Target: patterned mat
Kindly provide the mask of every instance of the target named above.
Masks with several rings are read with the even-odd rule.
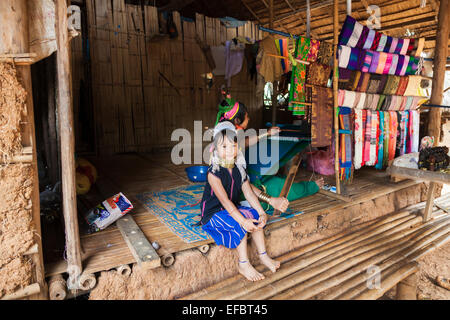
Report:
[[[149,192],[136,195],[137,199],[144,204],[145,207],[163,223],[175,234],[179,237],[186,243],[191,243],[211,239],[211,237],[199,226],[194,226],[200,219],[200,203],[192,207],[190,205],[197,203],[201,199],[204,188],[204,184],[194,184],[160,192]],[[302,214],[302,212],[293,212],[288,210],[286,213],[268,222],[271,223],[290,218],[297,215]],[[273,212],[266,212],[270,215]]]

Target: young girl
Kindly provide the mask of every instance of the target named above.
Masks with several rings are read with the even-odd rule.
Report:
[[[275,176],[265,181],[261,186],[267,194],[271,195],[270,202],[262,200],[269,203],[269,205],[282,212],[286,210],[290,201],[305,197],[313,194],[319,191],[319,189],[323,187],[324,181],[322,177],[317,179],[314,181],[304,181],[295,183],[292,185],[287,199],[282,197],[278,197],[282,189],[285,182],[285,178]],[[244,104],[239,102],[234,102],[230,99],[224,101],[228,103],[234,103],[233,108],[223,114],[220,121],[229,120],[235,125],[239,137],[243,137],[243,131],[247,129],[249,121],[248,111]],[[245,149],[255,144],[261,139],[267,136],[277,135],[280,131],[280,127],[273,127],[268,130],[268,133],[257,136],[245,137]],[[258,187],[253,184],[250,185],[257,196],[259,196],[262,192]]]
[[[263,229],[267,221],[267,216],[251,187],[245,169],[246,165],[244,156],[238,149],[236,129],[231,122],[226,121],[218,124],[214,129],[214,148],[211,158],[211,164],[208,170],[208,178],[201,203],[201,222],[203,230],[212,236],[217,245],[222,245],[231,249],[237,248],[239,258],[238,265],[239,272],[250,281],[256,281],[264,279],[264,275],[260,273],[250,264],[247,251],[247,232],[251,232],[253,241],[255,245],[261,262],[274,273],[279,267],[281,263],[270,258],[266,252]],[[241,190],[252,208],[239,206]],[[263,195],[268,198],[268,195]]]

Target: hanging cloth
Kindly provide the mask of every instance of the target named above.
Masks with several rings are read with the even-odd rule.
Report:
[[[296,102],[306,102],[305,90],[306,70],[306,65],[302,63],[297,63],[293,69],[291,78],[290,99],[289,110],[293,111],[293,115],[305,115],[305,106]],[[296,42],[296,49],[294,54],[295,58],[306,62],[310,47],[310,39],[303,37],[299,37]]]
[[[393,111],[389,111],[389,121],[390,119],[389,126],[389,145],[388,150],[389,148],[389,153],[388,160],[390,161],[394,159],[395,157],[396,146],[397,136],[397,112]]]
[[[341,143],[340,144],[340,150],[341,148],[340,157],[340,179],[347,181],[351,180],[353,175],[352,160],[352,127],[351,122],[352,109],[345,107],[341,107],[339,110],[339,119],[340,127],[339,134]]]
[[[370,147],[371,135],[372,129],[371,131],[372,121],[372,114],[376,111],[368,110],[367,109],[366,114],[364,133],[364,141],[363,160],[365,165],[370,165]]]
[[[385,167],[388,165],[389,155],[389,151],[390,131],[390,112],[385,112],[383,116],[384,118],[384,126],[383,124],[384,130],[384,134],[383,153],[383,167]]]
[[[384,149],[384,134],[385,132],[384,127],[385,121],[384,123],[384,118],[385,112],[379,112],[379,129],[378,148],[378,158],[377,162],[375,166],[376,169],[382,169],[383,167]]]
[[[311,147],[321,147],[330,146],[332,143],[332,132],[333,110],[333,93],[331,88],[326,88],[318,86],[312,86],[312,104],[311,127]]]
[[[363,110],[356,110],[354,111],[355,117],[355,137],[354,135],[355,144],[354,165],[355,169],[360,169],[362,165],[363,157],[362,159],[363,153],[363,138],[364,134],[363,129]]]

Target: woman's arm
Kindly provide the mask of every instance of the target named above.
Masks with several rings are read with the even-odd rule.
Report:
[[[232,218],[236,221],[242,226],[243,226],[246,231],[251,232],[256,230],[258,228],[252,222],[259,222],[255,219],[246,219],[238,210],[232,201],[229,199],[220,179],[212,174],[208,172],[208,181],[216,196],[219,200],[225,210],[230,214]]]
[[[286,211],[289,205],[289,201],[284,197],[273,197],[271,196],[269,201],[268,204],[283,213]],[[258,199],[258,197],[263,191],[258,188],[252,184],[250,184],[253,191],[257,197]]]
[[[242,190],[246,199],[254,209],[258,212],[259,216],[258,224],[257,229],[261,229],[266,225],[267,219],[267,215],[261,205],[254,191],[252,186],[249,181],[250,180],[246,180],[242,186]]]

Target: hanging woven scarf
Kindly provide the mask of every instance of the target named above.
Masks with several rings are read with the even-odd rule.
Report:
[[[353,174],[352,161],[352,127],[351,122],[352,109],[345,107],[341,107],[339,111],[339,118],[340,128],[339,132],[341,144],[340,142],[340,179],[348,181],[352,179]]]
[[[320,45],[321,42],[318,40],[310,39],[310,45],[306,60],[306,61],[311,62],[315,62],[317,59],[318,54]]]
[[[356,90],[360,92],[366,92],[368,88],[370,78],[370,74],[368,73],[362,73],[358,83],[356,87]]]
[[[332,141],[332,131],[333,109],[333,93],[331,88],[327,88],[316,86],[312,86],[312,104],[311,127],[311,147],[321,147],[330,146]]]
[[[361,162],[361,166],[364,166],[365,164],[365,140],[366,124],[367,114],[367,110],[362,110],[362,151]]]
[[[406,139],[408,132],[409,112],[407,111],[402,111],[404,112],[399,112],[397,113],[399,117],[400,131],[397,135],[398,137],[397,145],[396,156],[400,156],[405,154],[406,150]]]
[[[410,118],[412,119],[412,123],[410,120],[411,134],[409,135],[411,135],[410,139],[411,143],[410,152],[418,152],[419,142],[420,119],[420,115],[419,111],[415,110],[411,110],[410,113]]]
[[[400,79],[397,90],[395,94],[398,95],[403,96],[405,92],[409,82],[409,77],[400,77]]]
[[[383,167],[384,151],[383,153],[384,143],[384,134],[385,132],[384,127],[385,121],[384,123],[384,118],[385,112],[379,112],[379,130],[378,149],[378,157],[377,162],[375,166],[376,169],[382,169]]]
[[[334,60],[333,53],[333,46],[330,42],[321,41],[319,48],[319,50],[317,56],[317,62],[324,65],[331,66],[333,65],[333,58]]]
[[[369,158],[369,162],[365,164],[369,166],[373,166],[376,164],[377,160],[377,151],[378,147],[377,140],[377,135],[379,128],[378,129],[379,123],[379,112],[375,111],[372,111],[371,117],[370,136],[370,145]]]
[[[389,145],[390,129],[389,131],[390,125],[390,113],[388,112],[384,112],[384,123],[383,128],[384,126],[384,134],[383,153],[383,167],[385,167],[388,165],[389,155]]]
[[[362,120],[363,114],[363,110],[356,110],[354,111],[355,117],[355,133],[354,138],[355,144],[354,165],[355,169],[360,169],[362,165],[363,147],[363,124]]]
[[[390,161],[394,159],[395,157],[396,148],[397,134],[397,112],[393,111],[389,111],[389,148],[388,146],[389,153],[388,160]]]
[[[366,110],[366,115],[364,133],[364,143],[363,160],[365,165],[370,165],[370,147],[371,135],[372,129],[371,131],[372,121],[372,115],[374,111],[370,110]]]
[[[317,63],[311,63],[308,67],[307,77],[306,82],[310,84],[318,86],[327,87],[328,82],[331,75],[332,69],[330,66],[324,65]]]
[[[306,102],[305,91],[306,65],[302,63],[297,63],[292,71],[291,82],[290,95],[289,102],[290,100],[289,110],[293,111],[293,115],[305,115],[305,105],[298,102]],[[294,54],[295,58],[301,60],[306,61],[310,46],[310,39],[303,37],[299,37],[296,42],[296,49]]]

